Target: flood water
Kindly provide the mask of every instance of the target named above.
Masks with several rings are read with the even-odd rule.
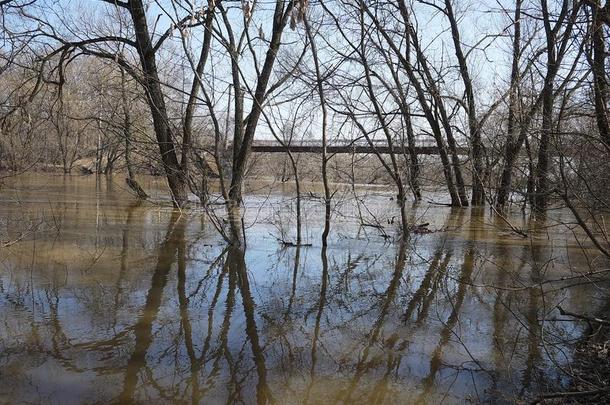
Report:
[[[566,212],[553,210],[545,220],[534,221],[516,210],[509,218],[514,225],[534,228],[527,239],[515,234],[485,209],[456,209],[424,203],[410,209],[414,223],[428,223],[432,233],[413,235],[408,241],[397,241],[392,218],[397,215],[390,189],[357,187],[357,200],[348,186],[336,194],[337,205],[328,248],[320,246],[323,205],[308,193],[304,208],[304,238],[311,246],[285,247],[277,239],[294,240],[294,195],[290,187],[252,185],[245,199],[246,250],[229,248],[210,221],[199,209],[175,213],[163,198],[162,179],[146,178],[141,182],[154,201],[137,205],[119,176],[111,179],[73,176],[28,175],[6,180],[0,189],[0,261],[0,403],[241,403],[316,404],[339,403],[510,403],[560,386],[567,381],[558,368],[569,364],[571,352],[566,340],[579,338],[583,330],[579,323],[558,321],[557,304],[577,312],[592,312],[607,306],[589,283],[565,289],[565,279],[603,265],[592,247],[560,222],[570,220]],[[359,215],[371,223],[383,224],[386,236],[376,227],[360,227]]]

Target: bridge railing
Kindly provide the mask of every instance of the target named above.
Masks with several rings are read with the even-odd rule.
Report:
[[[327,146],[338,147],[343,147],[358,146],[367,147],[371,144],[365,139],[352,140],[336,139],[327,144]],[[322,141],[318,139],[314,139],[312,140],[299,140],[290,142],[290,147],[321,147]],[[275,140],[253,140],[253,146],[266,146],[270,147],[281,146],[281,144]],[[435,142],[417,140],[414,146],[423,148],[430,147],[435,147],[437,146]],[[370,142],[376,147],[387,147],[388,145],[387,140],[377,140],[377,139]],[[394,142],[393,146],[401,146],[400,142]]]

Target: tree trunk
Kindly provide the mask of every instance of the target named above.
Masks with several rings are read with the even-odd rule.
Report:
[[[425,91],[422,84],[415,73],[415,69],[409,60],[403,54],[390,35],[384,28],[374,14],[366,6],[365,10],[369,17],[373,20],[376,27],[386,40],[388,44],[399,60],[416,92],[419,103],[430,126],[438,148],[443,168],[443,171],[452,206],[462,206],[454,180],[453,170],[451,166],[445,145],[438,122],[432,111],[432,108],[428,101]],[[398,2],[405,27],[405,32],[407,40],[412,39],[415,46],[418,62],[421,55],[417,38],[411,26],[408,10],[404,0]]]
[[[416,53],[416,60],[421,72],[424,76],[424,83],[428,89],[428,93],[434,100],[435,107],[439,110],[433,113],[432,108],[428,103],[423,88],[418,89],[414,82],[419,82],[413,73],[413,69],[408,62],[410,67],[407,72],[411,71],[409,78],[418,92],[418,97],[423,108],[425,111],[424,104],[428,105],[428,111],[425,115],[434,132],[438,131],[435,136],[439,150],[439,154],[445,168],[445,175],[452,202],[452,206],[468,206],[468,199],[466,195],[464,182],[461,171],[459,157],[457,151],[457,146],[445,107],[438,88],[433,77],[426,57],[420,45],[418,36],[410,21],[408,11],[404,0],[399,1],[400,10],[407,27],[407,33],[411,40]],[[436,112],[440,113],[440,121],[445,133],[447,142],[451,156],[451,164],[446,157],[444,144],[438,123],[439,117]],[[448,174],[451,178],[447,178]]]
[[[553,105],[554,101],[553,86],[551,82],[548,90],[545,94],[543,103],[542,120],[542,128],[538,152],[538,160],[535,173],[535,181],[536,187],[534,203],[535,203],[533,208],[537,211],[542,211],[546,208],[548,201],[548,180],[550,139],[552,134],[553,118]]]
[[[422,198],[420,183],[419,179],[420,173],[420,167],[418,157],[415,149],[416,147],[415,136],[410,115],[410,110],[408,106],[406,106],[407,108],[405,112],[405,121],[407,136],[407,140],[409,148],[409,166],[410,170],[409,183],[416,201],[420,201]]]
[[[164,170],[172,196],[174,206],[180,208],[186,206],[188,200],[186,179],[181,166],[178,161],[173,135],[158,74],[155,53],[150,36],[145,12],[142,0],[130,0],[129,9],[134,25],[137,48],[144,75],[143,80],[147,95],[147,99],[153,120],[153,124]]]
[[[303,20],[306,32],[311,44],[311,50],[315,68],[316,80],[316,87],[322,111],[322,176],[324,192],[325,216],[324,228],[322,235],[322,246],[327,247],[327,241],[330,230],[331,210],[331,200],[332,196],[329,183],[327,169],[328,158],[327,155],[327,110],[325,94],[323,84],[323,80],[319,62],[317,48],[315,39],[312,34],[307,17]]]
[[[514,23],[514,34],[512,56],[511,81],[510,81],[508,113],[507,132],[507,139],[505,149],[504,162],[500,185],[497,196],[496,203],[496,207],[499,209],[503,208],[507,202],[509,197],[513,166],[518,152],[515,147],[516,124],[516,118],[518,106],[518,88],[520,77],[519,65],[521,50],[521,8],[522,0],[517,0],[515,4]]]
[[[555,74],[550,75],[546,74],[542,97],[542,125],[538,153],[538,160],[535,175],[535,179],[536,189],[534,203],[534,209],[539,212],[545,209],[548,202],[548,184],[549,152],[550,140],[553,129],[554,82]],[[547,55],[547,68],[549,72],[556,72],[558,69],[558,61],[555,48],[557,31],[551,27],[551,22],[546,0],[541,0],[544,27],[546,35]]]
[[[593,7],[593,25],[592,29],[593,57],[592,71],[594,79],[594,90],[595,104],[596,120],[599,132],[602,140],[610,151],[610,125],[609,121],[610,113],[608,109],[609,94],[608,93],[608,84],[609,78],[605,68],[605,63],[607,55],[606,44],[604,38],[604,25],[602,19],[603,13],[607,13],[610,17],[610,1],[607,1],[605,8],[602,9],[601,6]]]
[[[543,121],[546,117],[547,121],[543,122],[539,160],[535,176],[538,188],[535,193],[543,195],[536,204],[538,209],[546,205],[547,193],[548,150],[550,133],[552,129],[552,111],[554,82],[563,58],[566,54],[572,37],[571,33],[581,6],[582,2],[573,2],[573,7],[570,11],[568,0],[563,1],[561,11],[557,17],[550,18],[546,0],[541,0],[543,19],[547,43],[547,71],[545,75],[543,88],[521,123],[519,138],[513,143],[510,137],[507,141],[505,162],[501,180],[501,185],[498,193],[497,206],[502,207],[510,194],[511,188],[512,169],[534,116],[539,107],[543,104]],[[561,36],[561,41],[557,42],[558,32],[562,26],[565,26]],[[551,19],[554,23],[551,28]]]
[[[461,77],[463,82],[466,95],[468,121],[472,148],[471,155],[473,162],[472,185],[472,190],[471,203],[475,206],[484,205],[485,200],[484,195],[484,188],[482,180],[483,175],[482,152],[483,151],[479,124],[476,114],[475,99],[472,81],[469,72],[466,57],[463,53],[458,25],[450,0],[445,0],[446,12],[450,22],[454,48],[458,62]]]
[[[236,139],[237,134],[234,134],[234,141],[233,148],[239,148],[234,150],[233,161],[233,170],[229,194],[229,198],[233,203],[240,204],[242,199],[242,189],[248,161],[254,136],[262,110],[266,95],[268,84],[270,79],[281,42],[282,33],[286,25],[288,16],[292,10],[293,2],[289,3],[284,11],[284,1],[277,1],[275,7],[273,19],[273,31],[262,69],[258,78],[251,109],[248,115],[246,125],[242,139]],[[234,90],[236,100],[241,90],[236,87]],[[237,126],[237,121],[241,121],[236,113],[236,128]]]

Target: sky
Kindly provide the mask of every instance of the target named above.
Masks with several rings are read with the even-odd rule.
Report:
[[[466,51],[477,42],[482,49],[473,51],[469,56],[469,68],[476,85],[475,91],[483,106],[490,104],[507,85],[510,62],[508,58],[510,51],[510,20],[506,13],[511,14],[513,1],[472,0],[454,2],[455,13],[459,16],[462,42]],[[39,0],[33,13],[61,36],[82,39],[114,33],[119,34],[115,7],[99,0]],[[421,40],[431,65],[436,67],[456,65],[455,58],[447,21],[430,6],[418,4],[414,8]],[[308,116],[301,128],[308,138],[320,138],[321,128],[317,96],[311,92],[307,102],[302,106],[290,97],[304,86],[297,80],[288,84],[274,101],[283,101],[267,109],[268,114],[283,120],[294,114]],[[230,80],[230,59],[226,50],[219,41],[215,40],[206,71],[206,86],[216,103],[219,116],[227,114]],[[191,8],[197,10],[208,1],[197,0],[193,1],[148,0],[147,12],[150,30],[155,33],[153,41],[171,27],[173,22],[188,14]],[[158,65],[171,79],[171,86],[190,89],[192,76],[188,63],[184,58],[184,50],[177,30],[172,38],[164,43],[158,55]],[[337,67],[336,55],[331,48],[348,48],[327,15],[320,20],[321,11],[317,1],[311,1],[310,18],[314,27],[319,30],[316,39],[323,70]],[[270,38],[274,1],[263,0],[254,3],[250,33],[254,51],[262,62],[266,51],[266,43],[259,35]],[[287,27],[283,37],[284,41],[276,67],[286,64],[286,55],[299,55],[305,43],[304,27],[300,24],[294,32]],[[246,46],[240,61],[244,81],[253,89],[256,81],[256,73],[251,52]],[[240,2],[225,0],[231,25],[238,35],[242,31],[244,11]],[[195,61],[200,50],[203,32],[200,27],[189,30],[187,45]],[[330,128],[334,136],[350,136],[345,126],[340,126],[344,119],[334,115]],[[445,76],[445,89],[461,96],[462,89],[453,71],[453,76]],[[262,116],[257,133],[257,139],[272,139],[272,134]],[[311,74],[313,67],[312,57],[308,51],[303,60],[304,69]],[[338,72],[344,75],[356,75],[351,64],[342,64]],[[226,31],[221,24],[215,24],[218,33],[225,35]],[[198,111],[200,116],[207,115],[206,108],[202,106]],[[328,6],[337,8],[337,0],[327,1]],[[427,125],[419,119],[418,124],[425,130]],[[331,98],[327,101],[333,105],[339,100]],[[132,50],[132,58],[137,61],[136,52]],[[123,28],[130,23],[126,18]],[[250,108],[246,100],[246,112]],[[368,100],[360,100],[364,105]]]

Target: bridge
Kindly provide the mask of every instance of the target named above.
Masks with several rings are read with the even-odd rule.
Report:
[[[274,140],[254,140],[251,151],[259,153],[286,153],[288,149],[292,153],[322,153],[322,147],[321,140],[306,140],[294,142],[284,145]],[[385,140],[373,140],[372,145],[365,140],[352,141],[346,140],[344,141],[334,141],[329,143],[326,148],[328,154],[389,154],[391,150],[389,146]],[[419,155],[438,155],[439,151],[437,145],[427,142],[417,142],[415,148],[415,153]],[[392,148],[394,153],[407,154],[411,151],[407,145],[397,145]],[[459,155],[468,155],[470,149],[458,146],[457,151]]]

